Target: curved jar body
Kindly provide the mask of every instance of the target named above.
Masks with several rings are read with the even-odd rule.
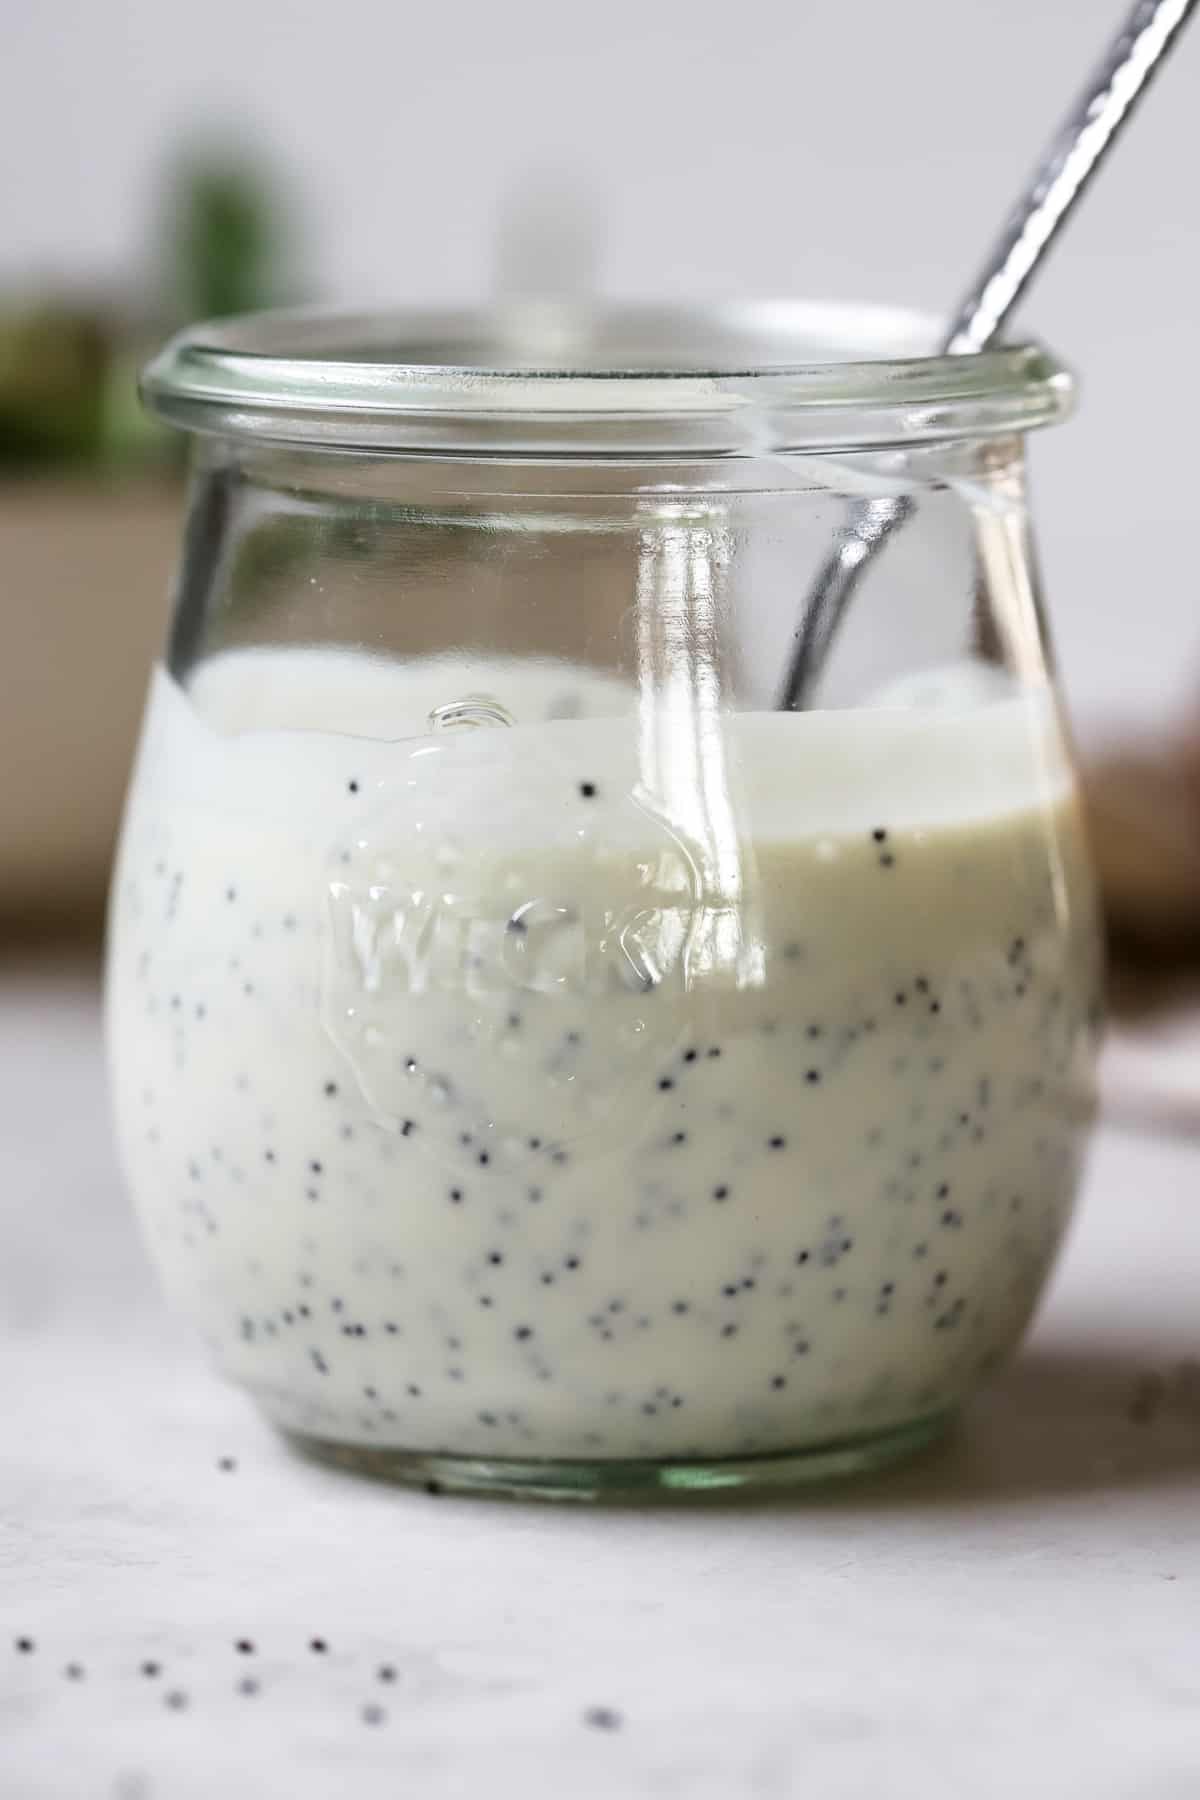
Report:
[[[156,389],[200,433],[169,650],[154,678],[113,891],[108,997],[111,1058],[122,1155],[155,1262],[224,1370],[290,1433],[401,1475],[569,1492],[652,1482],[700,1486],[870,1462],[920,1439],[1013,1347],[1030,1316],[1068,1219],[1089,1112],[1099,981],[1095,899],[1031,570],[1020,426],[1062,403],[1058,374],[1023,370],[1004,418],[945,396],[895,410],[883,371],[938,363],[851,364],[893,407],[882,426],[861,391],[841,406],[803,389],[817,362],[760,378],[803,390],[772,411],[747,377],[729,404],[719,375],[596,375],[602,349],[534,374],[534,355],[384,411],[359,395],[323,413],[271,389],[317,354],[278,326],[291,361],[255,391],[195,396],[176,360]],[[797,710],[776,705],[811,585],[837,538],[871,507],[901,504],[902,527],[868,565]],[[340,369],[395,377],[360,351]]]

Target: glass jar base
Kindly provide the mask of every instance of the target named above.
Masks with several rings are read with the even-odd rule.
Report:
[[[283,1436],[304,1455],[328,1464],[433,1494],[449,1493],[599,1502],[667,1501],[736,1495],[752,1496],[865,1475],[915,1455],[944,1436],[957,1415],[951,1409],[860,1438],[837,1440],[779,1454],[694,1461],[610,1460],[522,1460],[433,1454],[335,1442],[285,1428]]]

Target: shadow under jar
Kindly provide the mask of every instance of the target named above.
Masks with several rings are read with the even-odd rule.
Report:
[[[308,1449],[407,1481],[578,1496],[793,1482],[876,1465],[926,1441],[1022,1334],[1071,1211],[1090,1108],[1100,979],[1095,898],[1038,605],[1024,495],[1023,433],[1066,410],[1067,378],[1036,346],[953,359],[926,356],[936,323],[874,309],[785,306],[706,311],[262,318],[190,330],[147,373],[149,404],[196,435],[190,505],[167,658],[154,676],[112,897],[107,1017],[120,1140],[130,1185],[163,1280],[227,1374]],[[802,713],[775,704],[812,580],[865,501],[904,498],[908,518],[864,578]]]

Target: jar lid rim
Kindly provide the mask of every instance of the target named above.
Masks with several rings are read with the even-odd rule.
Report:
[[[754,455],[885,446],[1024,431],[1062,417],[1069,407],[1073,382],[1059,361],[1034,341],[1002,345],[966,356],[935,353],[941,321],[920,312],[883,306],[767,300],[699,306],[522,303],[485,309],[397,309],[362,314],[309,308],[200,323],[177,335],[146,368],[141,391],[150,410],[192,431],[318,447],[480,454],[617,455]]]

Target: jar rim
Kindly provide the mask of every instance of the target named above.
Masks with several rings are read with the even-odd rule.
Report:
[[[523,303],[483,309],[399,309],[360,314],[309,307],[195,324],[172,339],[143,372],[142,395],[150,411],[189,431],[307,448],[474,456],[725,457],[874,449],[1014,434],[1057,421],[1070,409],[1074,381],[1061,363],[1034,340],[954,356],[935,351],[942,323],[930,314],[886,306],[800,301],[751,301],[709,305]]]

